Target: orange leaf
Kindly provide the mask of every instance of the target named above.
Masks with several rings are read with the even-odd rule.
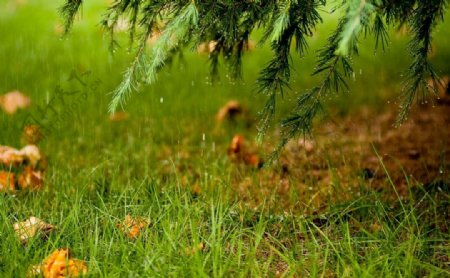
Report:
[[[141,231],[149,226],[150,222],[147,218],[139,217],[132,218],[129,214],[127,214],[123,223],[117,223],[116,226],[117,227],[128,237],[132,239],[136,239],[140,234]]]
[[[225,120],[234,120],[236,117],[244,112],[243,108],[239,102],[235,100],[230,100],[230,101],[220,108],[216,116],[216,120],[220,122],[224,121]]]
[[[15,189],[15,174],[13,173],[8,172],[4,171],[0,171],[0,191],[14,191]]]
[[[243,148],[244,141],[244,137],[241,135],[235,135],[233,138],[231,143],[228,149],[228,154],[230,155],[234,154],[238,154],[242,152]]]
[[[45,259],[41,266],[42,273],[45,278],[73,277],[76,277],[87,274],[87,267],[85,262],[80,260],[74,259],[70,259],[69,250],[67,249],[60,249],[55,251]]]
[[[37,171],[35,170],[31,167],[27,166],[19,176],[18,181],[18,183],[21,189],[38,189],[42,188],[43,184],[43,176],[41,172],[42,171]]]

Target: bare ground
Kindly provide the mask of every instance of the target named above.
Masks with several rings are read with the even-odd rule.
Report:
[[[242,167],[237,167],[233,180],[233,185],[240,199],[247,205],[256,209],[262,205],[284,210],[299,209],[307,213],[315,213],[331,203],[349,200],[365,191],[378,191],[388,199],[393,200],[404,197],[411,192],[411,188],[439,181],[448,181],[450,166],[450,99],[446,98],[433,105],[417,105],[411,112],[409,119],[398,128],[393,127],[398,111],[393,108],[379,114],[369,110],[365,110],[332,123],[328,123],[319,128],[313,140],[300,139],[289,143],[280,158],[280,166],[276,169],[266,169],[250,172]]]

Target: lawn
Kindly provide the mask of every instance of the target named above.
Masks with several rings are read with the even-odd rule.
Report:
[[[355,77],[350,81],[351,91],[328,100],[329,116],[318,122],[312,138],[295,140],[286,147],[277,163],[261,169],[233,159],[227,153],[233,137],[240,133],[246,140],[246,148],[260,160],[266,159],[278,140],[276,125],[261,145],[256,144],[257,116],[265,101],[265,97],[254,92],[259,69],[269,60],[270,51],[267,46],[249,51],[244,58],[243,81],[230,80],[223,66],[218,83],[211,83],[207,55],[188,49],[167,68],[161,71],[157,84],[140,87],[124,107],[123,119],[111,119],[107,111],[112,91],[120,83],[123,73],[134,56],[127,49],[127,33],[119,36],[121,48],[114,53],[108,52],[108,38],[97,25],[107,1],[87,1],[71,35],[62,38],[57,2],[41,0],[0,0],[0,95],[17,89],[31,98],[31,107],[12,115],[0,112],[0,145],[22,148],[24,144],[23,133],[24,123],[32,118],[40,120],[43,137],[37,145],[45,157],[39,165],[46,170],[42,189],[0,192],[0,277],[22,277],[57,249],[69,248],[73,257],[86,262],[89,277],[215,276],[238,277],[373,277],[443,277],[450,276],[450,185],[449,104],[416,108],[411,121],[398,130],[392,127],[398,107],[397,98],[402,86],[401,77],[410,60],[405,50],[407,37],[393,30],[391,49],[385,53],[372,53],[373,40],[360,42],[368,47],[355,62]],[[336,17],[329,15],[329,20],[312,40],[311,54],[304,58],[293,57],[295,69],[291,91],[279,108],[280,114],[292,105],[289,101],[317,82],[310,74],[314,67],[314,48],[322,46]],[[55,226],[47,238],[34,237],[22,245],[12,227],[15,222],[27,220],[31,215]],[[442,74],[450,74],[448,23],[436,30],[436,53],[432,60]],[[215,117],[218,110],[230,100],[237,100],[245,109],[246,116],[231,122],[218,122]],[[123,222],[127,215],[148,220],[135,239],[123,232]],[[0,171],[17,171],[9,166],[0,165]]]

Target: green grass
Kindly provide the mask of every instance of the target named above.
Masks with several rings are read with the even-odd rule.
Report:
[[[81,21],[77,21],[73,33],[68,37],[60,40],[53,27],[60,22],[56,10],[58,4],[50,1],[29,1],[24,5],[15,6],[4,0],[0,2],[0,93],[18,89],[29,95],[34,103],[30,111],[22,111],[12,116],[0,114],[0,145],[21,146],[20,138],[24,120],[28,113],[39,115],[38,107],[42,107],[57,94],[55,87],[60,84],[65,90],[83,89],[75,80],[67,81],[72,71],[92,71],[92,79],[98,79],[103,83],[83,100],[78,94],[55,101],[50,107],[58,112],[47,119],[50,130],[39,146],[48,158],[45,189],[35,192],[0,193],[0,277],[22,277],[30,266],[39,263],[55,249],[66,247],[71,249],[75,257],[87,261],[90,277],[157,276],[263,276],[311,276],[318,277],[341,276],[364,277],[418,276],[441,277],[450,275],[448,260],[450,255],[449,234],[441,225],[448,224],[449,207],[448,183],[416,189],[411,188],[407,199],[390,201],[367,186],[367,181],[357,180],[359,189],[346,201],[325,200],[317,215],[305,213],[309,208],[285,210],[276,207],[270,195],[255,208],[248,206],[231,185],[235,176],[248,177],[257,181],[259,173],[253,170],[237,168],[226,158],[226,148],[232,136],[238,132],[254,139],[256,127],[247,128],[241,125],[218,128],[214,116],[219,107],[230,99],[239,99],[255,116],[265,100],[254,93],[254,84],[259,68],[268,60],[269,50],[265,48],[249,53],[244,60],[244,82],[233,82],[227,79],[225,69],[219,84],[211,85],[208,79],[208,66],[206,58],[187,52],[184,58],[161,72],[158,83],[140,88],[124,108],[131,114],[128,120],[116,123],[108,121],[107,109],[111,91],[119,84],[122,74],[133,57],[124,48],[112,56],[108,51],[108,41],[97,25],[105,1],[87,1]],[[357,77],[352,84],[352,92],[332,99],[329,107],[334,114],[349,114],[363,106],[381,110],[388,100],[394,99],[401,86],[398,79],[410,60],[404,54],[405,38],[394,38],[394,46],[389,53],[374,55],[367,49],[356,63]],[[31,216],[36,216],[58,227],[46,241],[34,240],[26,246],[20,245],[12,229],[13,222],[24,220]],[[128,240],[115,226],[126,214],[148,217],[152,225],[136,240]],[[314,59],[312,54],[302,60],[293,57],[296,64],[292,91],[287,100],[314,84],[310,76]],[[439,51],[435,61],[441,72],[450,72],[447,53]],[[438,32],[437,49],[445,49],[450,43],[443,25]],[[328,31],[325,25],[312,41],[313,46],[320,46]],[[307,204],[309,196],[292,193],[291,204]],[[194,254],[187,254],[186,250],[202,242],[206,248]],[[203,189],[199,195],[191,193],[195,183]],[[334,182],[337,189],[347,186],[337,178]],[[273,134],[266,143],[273,144],[277,137]],[[290,105],[286,100],[280,110],[287,109]],[[396,188],[387,179],[386,188]],[[69,115],[63,114],[74,103]]]

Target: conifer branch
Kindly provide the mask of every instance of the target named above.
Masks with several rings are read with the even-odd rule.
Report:
[[[202,1],[190,0],[118,0],[113,3],[104,17],[102,24],[110,34],[112,48],[117,46],[114,39],[115,27],[119,18],[126,18],[130,24],[129,31],[130,47],[134,45],[136,34],[142,34],[138,40],[134,59],[125,73],[122,82],[114,92],[109,109],[113,111],[126,100],[135,89],[143,82],[152,83],[156,81],[158,71],[173,57],[174,53],[189,45],[194,48],[202,43],[215,42],[209,57],[212,78],[218,76],[220,55],[229,67],[233,78],[241,78],[242,57],[251,33],[255,30],[263,30],[263,36],[258,45],[270,44],[273,55],[261,72],[256,84],[258,92],[267,96],[267,101],[261,113],[258,139],[262,139],[269,128],[276,111],[277,103],[288,93],[293,65],[291,56],[294,51],[302,58],[308,50],[307,38],[313,35],[318,24],[322,22],[320,11],[329,8],[327,0],[260,0],[250,1],[206,0]],[[436,25],[443,21],[443,15],[447,8],[448,0],[336,0],[332,11],[341,13],[341,17],[336,28],[329,38],[326,47],[318,51],[317,66],[313,73],[322,75],[322,80],[319,85],[301,94],[289,115],[281,122],[282,138],[276,153],[293,137],[310,135],[314,119],[325,111],[324,103],[330,94],[348,90],[346,79],[353,73],[350,57],[359,55],[358,45],[361,35],[371,35],[375,37],[375,49],[381,48],[385,50],[389,41],[388,27],[406,25],[410,27],[412,37],[409,47],[413,61],[407,72],[398,124],[405,120],[414,101],[419,96],[423,98],[428,90],[426,78],[438,79],[437,75],[428,59],[431,50],[432,32]],[[70,30],[74,19],[82,4],[82,0],[66,0],[60,10],[63,18],[66,32]],[[161,27],[161,35],[148,53],[146,50],[146,40],[157,27]]]

